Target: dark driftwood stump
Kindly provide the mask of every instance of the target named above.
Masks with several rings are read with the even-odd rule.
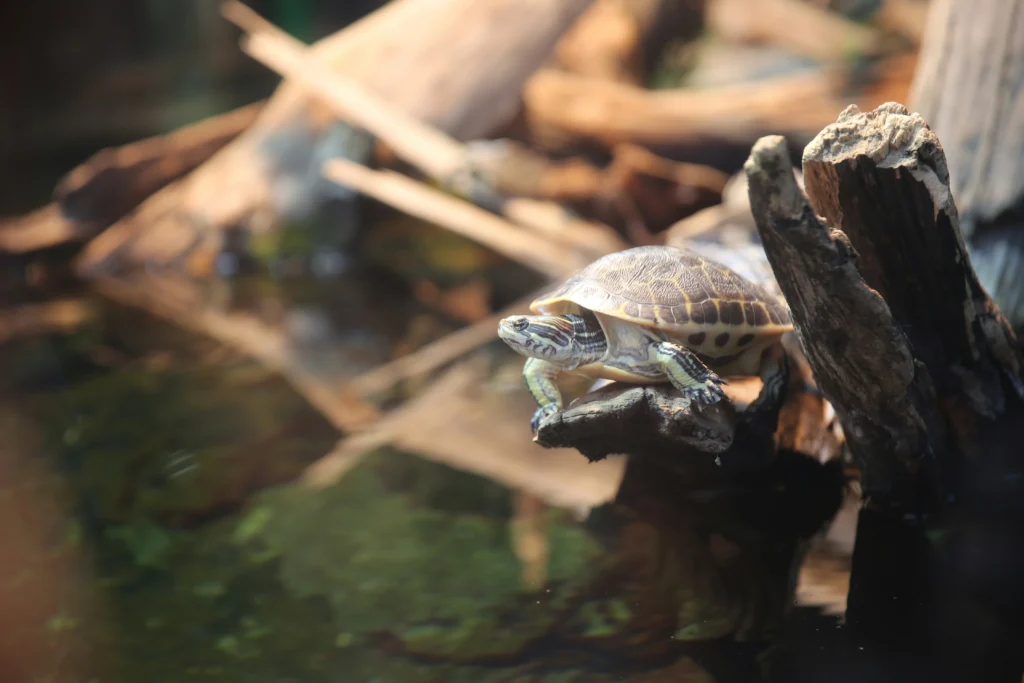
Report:
[[[850,107],[807,146],[802,163],[809,203],[797,187],[782,137],[766,137],[757,142],[746,165],[752,208],[767,255],[793,315],[795,326],[820,388],[834,405],[862,474],[865,502],[860,516],[847,614],[848,624],[870,637],[942,653],[921,660],[944,680],[1020,680],[1022,660],[1018,650],[1024,594],[1017,581],[998,582],[991,566],[979,565],[977,543],[988,544],[982,552],[1001,552],[998,570],[1017,577],[1024,568],[1024,557],[1014,551],[1024,530],[1024,493],[1019,474],[1024,471],[1024,384],[1021,377],[1022,356],[1009,325],[979,283],[964,247],[942,147],[925,120],[892,102],[865,114]]]

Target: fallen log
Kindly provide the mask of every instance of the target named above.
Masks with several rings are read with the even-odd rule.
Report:
[[[983,528],[1022,529],[1020,484],[1002,483],[996,495],[992,483],[1024,467],[1018,445],[1024,436],[1023,358],[1007,322],[979,284],[963,242],[942,146],[925,121],[900,105],[890,102],[864,114],[850,106],[806,147],[802,161],[809,204],[797,185],[782,137],[764,137],[754,147],[746,166],[752,208],[768,259],[792,311],[795,327],[820,389],[833,404],[861,473],[865,502],[860,514],[846,619],[857,636],[878,647],[896,647],[917,656],[923,671],[945,680],[1014,680],[1020,677],[1020,655],[1011,646],[1024,596],[1008,584],[997,600],[981,588],[979,569],[964,564],[970,535]],[[1024,566],[1019,555],[1006,558],[1013,568]]]

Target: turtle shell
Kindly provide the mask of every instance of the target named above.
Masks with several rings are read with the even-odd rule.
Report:
[[[724,265],[688,249],[670,246],[642,246],[606,255],[576,273],[552,291],[536,299],[531,305],[533,313],[558,314],[584,309],[658,330],[672,337],[688,341],[690,346],[714,352],[714,346],[736,350],[735,341],[742,338],[776,337],[793,328],[789,310],[779,299],[763,288]]]

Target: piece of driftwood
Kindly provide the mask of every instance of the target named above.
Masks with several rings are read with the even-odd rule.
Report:
[[[674,145],[714,139],[751,143],[760,133],[776,131],[797,137],[811,137],[850,101],[850,78],[838,67],[772,78],[752,83],[711,88],[650,90],[545,68],[531,78],[524,88],[524,115],[540,149],[556,150],[583,140],[610,146],[626,141],[644,145]],[[894,57],[878,66],[879,80],[860,90],[853,100],[864,107],[884,102],[876,93],[905,96],[912,74],[901,57]]]
[[[463,139],[481,138],[500,127],[517,111],[521,86],[548,57],[558,39],[589,1],[533,0],[526,6],[519,0],[396,0],[310,47],[310,55],[331,70],[363,85],[392,106],[434,127]],[[129,270],[146,263],[171,264],[192,250],[212,253],[196,260],[208,261],[221,250],[227,228],[244,227],[255,217],[301,217],[315,210],[338,191],[329,183],[314,180],[323,160],[334,156],[359,156],[361,141],[353,138],[328,107],[307,93],[303,85],[286,81],[273,94],[252,126],[193,172],[157,192],[87,245],[77,264],[82,275],[97,275],[117,265]]]
[[[959,0],[933,0],[921,49],[921,56],[910,95],[909,107],[926,118],[941,140],[950,165],[950,184],[961,218],[961,227],[980,280],[1017,330],[1024,330],[1024,219],[1020,216],[1024,203],[1024,54],[1024,2],[1020,0],[988,0],[976,4]]]
[[[941,673],[939,680],[1013,680],[1020,677],[1021,656],[1009,645],[1023,597],[1019,592],[994,596],[968,558],[974,556],[968,539],[980,528],[1021,528],[1020,485],[1004,478],[1024,468],[1019,444],[1024,437],[1023,358],[1009,325],[980,285],[964,246],[942,146],[925,121],[899,104],[887,103],[867,113],[850,106],[807,146],[802,159],[808,201],[795,182],[784,140],[778,136],[763,137],[754,147],[746,166],[752,208],[767,255],[792,312],[795,326],[819,387],[833,404],[861,473],[865,502],[860,514],[846,621],[862,636],[918,654],[924,671]],[[1006,559],[1018,568],[1023,560],[1015,556]],[[942,530],[942,542],[927,535]],[[938,647],[941,656],[923,654]]]
[[[707,28],[725,39],[737,42],[774,44],[801,55],[825,62],[831,62],[848,59],[850,55],[871,55],[881,48],[881,35],[876,29],[853,22],[838,14],[799,0],[712,0],[707,7]]]

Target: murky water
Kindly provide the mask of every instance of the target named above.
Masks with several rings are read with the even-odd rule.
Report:
[[[401,391],[412,407],[389,439],[368,445],[333,480],[319,481],[306,476],[346,435],[308,403],[295,384],[235,349],[83,288],[9,307],[0,356],[0,679],[14,683],[245,681],[252,683],[570,681],[807,681],[912,680],[918,660],[886,655],[884,647],[846,637],[841,621],[850,569],[850,511],[843,511],[827,539],[821,539],[845,496],[841,470],[789,452],[756,478],[727,479],[709,463],[588,462],[575,451],[543,451],[523,435],[532,406],[519,381],[521,361],[494,343],[432,384],[413,384]],[[354,269],[327,283],[285,287],[259,280],[205,298],[207,309],[225,317],[243,312],[288,338],[289,353],[328,388],[426,342],[445,326],[410,343],[411,320],[427,315],[402,281]]]
[[[552,504],[518,486],[393,447],[375,448],[332,485],[312,488],[300,475],[334,447],[341,434],[283,379],[240,353],[140,311],[78,290],[35,306],[78,311],[32,328],[13,328],[0,349],[3,490],[0,519],[5,545],[0,573],[3,631],[0,661],[4,681],[498,681],[743,680],[758,669],[753,655],[779,627],[798,566],[798,547],[806,533],[784,515],[765,518],[755,510],[780,496],[762,485],[746,510],[734,506],[742,492],[690,471],[705,487],[672,502],[661,473],[631,466],[619,489],[619,501],[592,508]],[[350,282],[340,304],[337,287],[237,295],[234,306],[263,311],[264,319],[305,321],[283,327],[307,341],[318,333],[333,340],[339,378],[381,363],[399,343],[411,310],[397,285],[359,289]],[[266,314],[270,301],[288,315]],[[825,516],[838,499],[825,501]]]

